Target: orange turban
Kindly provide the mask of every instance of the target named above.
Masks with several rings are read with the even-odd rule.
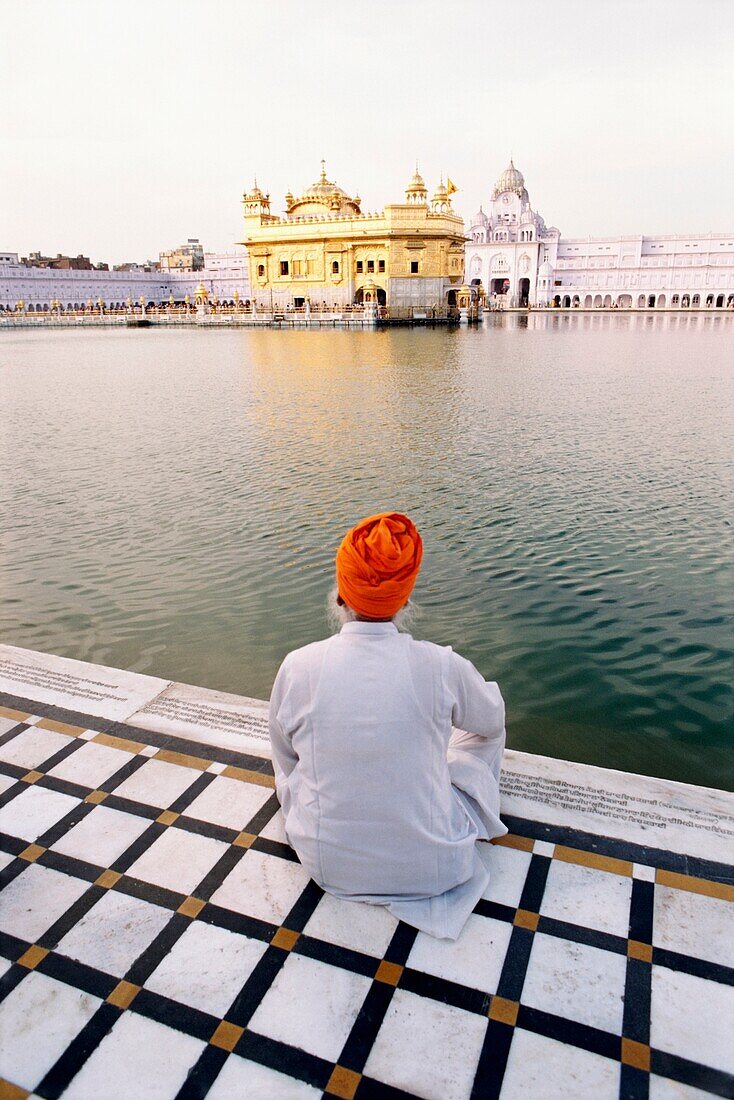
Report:
[[[348,606],[361,616],[372,619],[390,619],[409,599],[420,567],[422,556],[422,540],[415,526],[407,516],[396,512],[386,512],[363,519],[347,533],[336,554],[336,571],[339,594]]]

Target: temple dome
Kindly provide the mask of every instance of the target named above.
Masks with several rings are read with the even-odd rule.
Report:
[[[489,222],[488,218],[481,207],[472,219],[471,226],[487,226]]]
[[[256,178],[253,187],[250,191],[246,192],[244,196],[245,201],[254,202],[263,201],[266,197],[258,186]]]
[[[326,210],[333,214],[348,213],[359,213],[359,196],[352,198],[334,182],[327,179],[324,161],[322,161],[322,170],[319,178],[304,191],[301,196],[293,200],[289,207],[289,213],[298,217],[321,214]]]
[[[526,195],[524,178],[522,174],[514,165],[512,159],[509,165],[500,176],[495,186],[493,194],[493,199],[505,192],[513,192],[520,196]]]
[[[552,264],[546,260],[540,266],[538,273],[539,277],[552,277],[554,270]]]
[[[416,171],[409,184],[406,190],[409,192],[418,192],[416,191],[426,192],[426,187],[423,178],[418,171],[416,166]]]

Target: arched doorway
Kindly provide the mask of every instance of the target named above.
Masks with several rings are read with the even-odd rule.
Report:
[[[382,306],[386,306],[386,293],[382,287],[375,287],[374,292],[378,305]],[[365,303],[365,295],[364,288],[360,287],[355,293],[354,304],[361,305]]]
[[[719,294],[716,299],[716,307],[719,308],[723,307],[724,301],[724,294]],[[729,300],[729,304],[731,304],[731,297]]]
[[[456,307],[456,291],[452,289],[448,291],[447,298],[447,305],[450,307]]]
[[[700,308],[700,294],[695,294],[692,299],[692,308]]]
[[[648,299],[647,304],[649,308],[653,308],[655,307],[656,297],[655,295],[649,295]]]
[[[600,294],[596,294],[594,298],[594,307],[599,309],[602,305],[602,298]]]
[[[586,294],[584,301],[584,308],[589,310],[592,306],[592,297],[590,294]]]
[[[520,278],[518,285],[518,294],[519,306],[523,308],[528,306],[529,302],[530,281],[529,278]]]
[[[639,295],[637,304],[637,308],[640,309],[644,308],[645,304],[645,296],[643,295]]]
[[[659,294],[657,300],[657,308],[661,309],[666,307],[666,296],[663,294]]]
[[[621,294],[618,299],[618,304],[619,308],[629,309],[632,305],[632,299],[631,295],[627,294]]]
[[[681,308],[690,308],[690,296],[687,294],[683,294],[681,301]]]
[[[605,308],[610,308],[612,303],[611,295],[607,294],[604,298],[603,304]]]
[[[565,295],[563,299],[563,307],[566,308],[570,308],[571,304],[571,299],[569,295]]]

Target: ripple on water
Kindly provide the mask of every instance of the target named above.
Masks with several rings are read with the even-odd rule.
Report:
[[[323,610],[337,544],[348,524],[385,506],[408,510],[422,529],[427,550],[416,596],[422,610],[415,633],[455,646],[502,686],[508,705],[510,743],[516,747],[715,785],[730,785],[732,626],[730,421],[733,396],[729,349],[734,319],[657,319],[632,331],[629,319],[599,318],[594,329],[537,315],[519,335],[510,317],[481,332],[287,333],[275,332],[71,332],[3,334],[0,364],[8,476],[0,482],[2,637],[14,643],[263,697],[285,652],[326,632]]]

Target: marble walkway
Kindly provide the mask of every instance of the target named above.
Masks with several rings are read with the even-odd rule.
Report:
[[[336,901],[311,883],[286,842],[268,757],[263,703],[0,645],[0,1098],[236,1098],[278,1100],[325,1097],[444,1100],[634,1100],[678,1100],[734,1096],[734,870],[731,866],[734,797],[723,793],[509,752],[504,780],[502,812],[511,833],[492,847],[492,882],[457,943],[437,941],[396,921],[382,908]]]

